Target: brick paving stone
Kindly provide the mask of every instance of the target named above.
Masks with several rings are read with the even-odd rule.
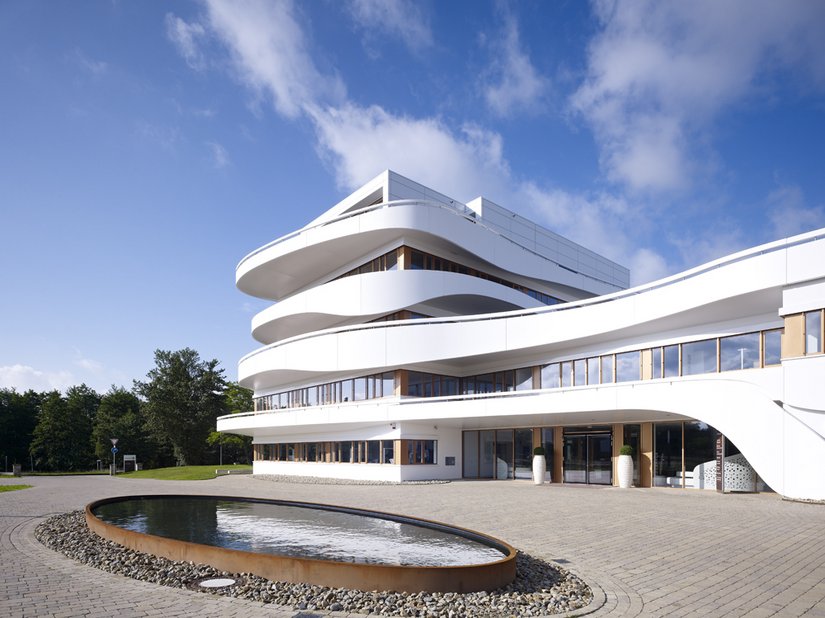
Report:
[[[772,494],[722,495],[708,491],[660,489],[631,489],[551,485],[537,486],[521,481],[465,481],[439,485],[380,486],[304,485],[265,481],[246,476],[226,476],[212,481],[172,482],[104,477],[26,477],[34,488],[2,494],[0,505],[0,615],[17,616],[251,616],[295,617],[302,613],[291,609],[153,585],[80,565],[40,545],[33,537],[34,526],[48,515],[82,508],[87,502],[107,496],[158,493],[185,493],[268,497],[333,503],[402,513],[442,521],[485,532],[543,559],[559,560],[593,586],[595,601],[587,610],[593,616],[803,616],[825,618],[825,506],[787,502]],[[359,614],[312,612],[315,616],[355,617]]]

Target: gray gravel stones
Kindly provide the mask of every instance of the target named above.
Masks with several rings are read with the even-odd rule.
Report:
[[[452,593],[427,593],[369,592],[272,581],[250,574],[233,574],[219,571],[211,567],[184,562],[176,562],[127,549],[97,536],[88,529],[83,512],[77,511],[51,517],[37,526],[35,536],[44,545],[82,563],[107,571],[158,584],[291,607],[296,610],[322,610],[395,616],[453,618],[484,616],[537,616],[565,612],[586,606],[593,597],[589,587],[574,575],[556,566],[522,553],[517,557],[517,576],[513,583],[497,591],[462,594]],[[237,583],[226,588],[206,589],[198,585],[201,580],[225,577],[234,579]]]

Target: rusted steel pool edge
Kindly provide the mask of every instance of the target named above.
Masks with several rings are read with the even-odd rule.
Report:
[[[453,592],[464,593],[493,590],[513,582],[516,572],[516,550],[505,542],[478,532],[429,520],[390,513],[325,504],[227,496],[175,495],[138,495],[106,498],[89,503],[84,510],[88,528],[99,536],[134,550],[174,560],[204,564],[229,573],[250,573],[271,580],[368,591],[377,590],[407,592]],[[501,560],[483,564],[452,566],[411,566],[356,563],[258,553],[200,544],[131,531],[102,521],[92,512],[99,506],[119,501],[162,498],[209,499],[264,503],[336,511],[411,523],[446,531],[480,541],[501,551],[504,556]]]

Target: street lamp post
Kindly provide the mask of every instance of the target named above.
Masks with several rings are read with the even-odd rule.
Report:
[[[111,448],[112,456],[112,462],[111,475],[115,476],[117,471],[116,468],[116,455],[118,451],[117,445],[118,441],[118,438],[110,438],[112,445],[112,450]]]

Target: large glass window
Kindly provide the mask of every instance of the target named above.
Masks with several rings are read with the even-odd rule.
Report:
[[[717,430],[705,423],[697,421],[684,422],[685,487],[704,488],[705,484],[704,477],[705,469],[711,466],[715,467]]]
[[[394,451],[394,440],[383,440],[382,443],[382,463],[389,464],[395,464]]]
[[[479,431],[464,431],[463,436],[463,478],[479,478]]]
[[[540,387],[544,389],[551,388],[558,388],[560,384],[560,371],[558,363],[551,363],[541,367],[541,383]]]
[[[362,401],[366,399],[366,377],[360,377],[353,380],[354,384],[354,401]]]
[[[479,464],[479,478],[495,478],[495,453],[496,449],[495,434],[495,430],[484,430],[479,432],[480,457]]]
[[[566,361],[561,363],[561,386],[564,388],[572,386],[573,372],[573,365],[572,361]]]
[[[823,352],[822,335],[822,311],[805,312],[805,354],[812,354]]]
[[[613,355],[600,356],[601,364],[601,384],[611,383],[614,381],[613,370]]]
[[[346,441],[348,442],[340,442],[340,461],[344,463],[350,463],[353,461],[352,452],[352,442]]]
[[[640,437],[641,431],[641,424],[625,424],[623,427],[623,445],[630,445],[633,449],[634,473],[633,484],[638,487],[641,484],[640,479],[641,465],[640,467],[641,455],[641,441]]]
[[[500,479],[509,479],[513,478],[513,430],[496,430],[496,468],[495,478]]]
[[[759,333],[751,333],[747,334],[720,338],[720,370],[725,371],[757,368],[760,366],[759,357]]]
[[[640,351],[621,353],[616,355],[616,382],[636,381],[640,379]]]
[[[662,347],[656,347],[651,350],[651,358],[652,368],[651,375],[652,379],[663,378]]]
[[[654,486],[681,486],[682,461],[681,457],[682,451],[682,423],[656,423],[654,434]]]
[[[515,429],[515,446],[514,450],[515,470],[515,478],[520,479],[528,479],[532,478],[532,457],[533,447],[532,443],[533,433],[532,429]]]
[[[586,384],[586,361],[583,359],[574,361],[574,385],[581,386]]]
[[[437,441],[433,440],[407,440],[407,447],[408,462],[411,464],[435,464],[437,460],[437,455],[436,451],[437,445]]]
[[[516,390],[529,390],[533,388],[532,377],[533,372],[532,367],[527,367],[525,368],[520,368],[515,370]]]
[[[587,380],[588,384],[594,385],[598,385],[600,383],[599,376],[599,361],[598,357],[592,357],[587,359]]]
[[[682,344],[682,375],[693,375],[707,373],[713,373],[717,371],[717,344],[716,339],[695,342]]]
[[[545,450],[546,467],[545,480],[552,481],[552,474],[554,455],[554,430],[551,428],[544,428],[541,430],[542,434],[542,445]]]
[[[776,365],[781,364],[781,340],[784,329],[777,329],[764,332],[763,348],[764,352],[764,357],[763,361],[765,366]]]
[[[664,377],[666,378],[679,376],[679,345],[671,345],[663,347],[664,367]]]
[[[381,442],[377,440],[371,440],[367,442],[367,453],[366,462],[375,464],[380,463],[381,451]]]

